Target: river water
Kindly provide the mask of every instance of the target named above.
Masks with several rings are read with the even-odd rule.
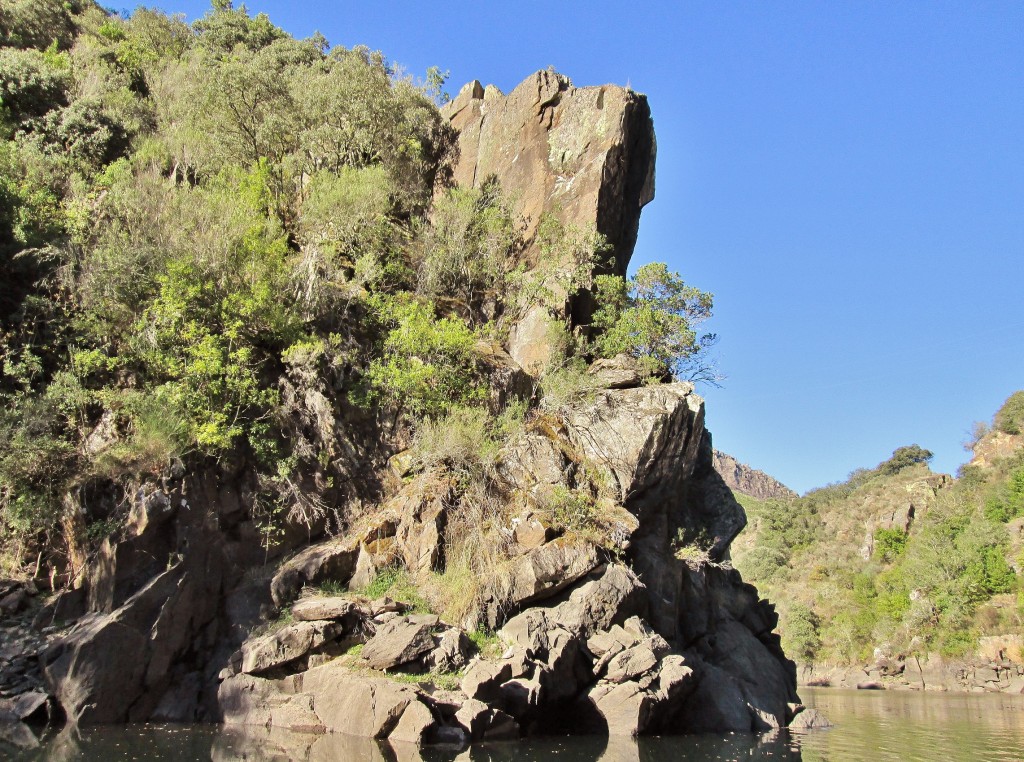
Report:
[[[803,702],[823,712],[835,727],[799,732],[784,731],[762,735],[738,734],[644,738],[639,740],[586,737],[532,739],[516,743],[482,744],[463,751],[387,747],[369,741],[341,736],[312,737],[304,734],[250,729],[245,731],[198,726],[146,726],[95,728],[58,735],[35,749],[17,750],[0,742],[0,759],[26,760],[100,760],[104,762],[155,760],[226,762],[241,759],[257,762],[287,760],[310,762],[413,762],[420,759],[429,762],[549,762],[684,762],[704,760],[837,762],[843,760],[938,760],[942,762],[1024,760],[1024,695],[931,693],[802,689]]]

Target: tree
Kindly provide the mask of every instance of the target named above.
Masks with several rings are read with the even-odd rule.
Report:
[[[914,443],[913,445],[900,447],[895,450],[890,458],[879,465],[877,471],[883,475],[893,475],[909,467],[919,463],[928,463],[933,457],[933,453]]]
[[[713,295],[686,284],[678,273],[669,271],[665,263],[652,263],[642,267],[627,280],[615,275],[603,275],[596,278],[596,299],[600,306],[594,315],[593,325],[600,332],[595,343],[597,353],[604,357],[626,354],[636,358],[645,372],[653,377],[667,372],[690,380],[714,383],[721,379],[708,359],[708,352],[718,337],[710,333],[698,335],[695,328],[712,316]]]

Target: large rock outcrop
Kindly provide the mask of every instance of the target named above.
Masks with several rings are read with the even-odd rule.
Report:
[[[624,274],[636,242],[641,208],[654,198],[655,138],[646,96],[615,85],[576,88],[565,76],[549,70],[534,73],[505,96],[491,84],[485,88],[477,80],[466,85],[442,111],[458,132],[458,159],[454,168],[454,182],[465,187],[477,187],[489,176],[496,176],[525,220],[527,238],[532,238],[543,214],[552,214],[569,225],[593,225],[612,245],[617,272]]]
[[[359,711],[373,716],[374,684],[382,670],[424,675],[404,713],[416,744],[444,738],[481,739],[492,733],[597,732],[615,735],[721,730],[754,732],[786,725],[798,709],[794,669],[779,647],[774,610],[728,566],[718,563],[745,522],[743,513],[712,466],[710,438],[703,427],[703,402],[688,383],[606,389],[565,409],[543,437],[552,447],[510,442],[499,463],[515,455],[518,463],[504,476],[517,494],[542,494],[553,486],[568,490],[576,481],[570,463],[604,484],[633,522],[624,522],[623,559],[616,562],[605,548],[542,529],[523,533],[530,538],[481,600],[483,621],[499,633],[505,652],[470,662],[455,693],[431,690],[436,664],[465,664],[464,636],[434,616],[376,615],[363,606],[365,622],[349,630],[364,633],[365,648],[330,663],[330,668],[370,702]],[[265,677],[243,664],[220,687],[226,722],[296,729],[317,725],[326,731],[353,732],[347,725],[326,723],[318,707],[333,700],[320,692],[319,644],[309,642],[305,661],[288,652],[292,671]],[[395,539],[411,573],[417,557],[400,549],[418,536],[417,521],[436,527],[430,512],[419,511],[438,477],[409,481],[400,492],[408,513],[391,518],[411,527]],[[350,614],[362,605],[317,604],[315,600],[299,601],[293,611]],[[400,724],[374,728],[375,737],[395,739]],[[397,717],[390,694],[384,694],[382,716]]]
[[[549,291],[560,291],[555,273],[573,264],[546,259],[535,239],[543,217],[548,214],[565,225],[593,230],[605,237],[610,247],[611,270],[624,275],[636,242],[641,210],[654,196],[655,139],[647,98],[626,88],[611,85],[577,88],[565,77],[551,70],[534,73],[505,96],[491,84],[485,88],[477,80],[466,85],[442,111],[459,134],[453,180],[463,187],[477,187],[490,178],[496,178],[525,223],[526,265],[544,279]],[[528,373],[541,374],[550,357],[549,312],[560,319],[586,320],[592,308],[588,293],[555,293],[549,306],[535,305],[510,328],[509,353]]]
[[[305,536],[291,530],[264,551],[253,510],[259,485],[252,471],[226,460],[200,475],[175,474],[137,494],[128,533],[104,549],[84,584],[86,616],[49,646],[43,659],[45,678],[70,719],[79,722],[222,720],[232,725],[361,736],[401,744],[472,741],[567,730],[627,735],[705,730],[761,730],[787,724],[797,707],[793,667],[779,648],[774,611],[727,564],[729,546],[746,517],[714,466],[702,399],[685,383],[644,384],[627,358],[594,362],[589,374],[598,390],[553,409],[535,410],[522,433],[504,444],[487,476],[487,511],[473,531],[494,536],[495,571],[474,592],[472,613],[455,623],[410,608],[419,601],[368,600],[351,591],[370,587],[382,570],[402,568],[411,584],[428,585],[447,572],[452,535],[468,507],[466,474],[444,464],[417,464],[382,423],[347,423],[340,404],[323,396],[324,432],[345,439],[346,473],[374,485],[338,511],[339,536],[323,539],[323,521]],[[640,209],[653,195],[654,135],[645,98],[619,87],[576,88],[554,72],[538,72],[506,96],[472,82],[444,111],[460,134],[454,180],[476,186],[494,174],[527,222],[526,264],[542,280],[562,263],[544,261],[533,239],[544,213],[567,224],[594,228],[609,240],[615,257],[609,268],[624,274],[635,241]],[[528,312],[509,327],[508,351],[491,347],[498,407],[508,396],[529,396],[545,367],[548,319],[579,325],[592,305],[586,287]],[[464,631],[482,624],[497,634],[501,649],[478,653]]]

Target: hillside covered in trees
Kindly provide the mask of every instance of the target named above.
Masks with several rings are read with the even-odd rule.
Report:
[[[262,15],[253,17],[223,1],[191,27],[175,17],[142,8],[121,19],[91,3],[25,2],[3,4],[0,214],[4,283],[0,315],[3,411],[0,426],[0,492],[6,569],[37,562],[71,584],[98,542],[117,530],[124,499],[113,485],[188,463],[242,459],[260,474],[253,502],[262,543],[273,545],[286,522],[323,523],[330,508],[358,496],[340,486],[353,476],[323,423],[327,398],[352,422],[384,420],[399,439],[445,417],[486,440],[522,421],[525,407],[491,405],[479,344],[499,342],[526,306],[592,285],[591,272],[604,250],[599,234],[546,219],[539,234],[546,257],[565,266],[552,283],[531,277],[521,263],[522,227],[497,184],[443,191],[453,133],[436,108],[443,78],[434,70],[420,84],[401,74],[377,52],[332,48],[320,37],[296,41]],[[588,357],[633,353],[649,376],[684,370],[705,343],[689,326],[710,314],[711,300],[661,267],[647,267],[629,285],[619,276],[600,276],[599,336],[592,341],[559,325],[562,359],[549,378],[547,399],[572,394],[585,380],[578,364]]]
[[[267,19],[220,0],[195,24],[145,8],[120,16],[87,1],[19,0],[0,5],[0,532],[0,647],[18,656],[0,670],[2,715],[83,724],[155,720],[301,728],[417,743],[470,741],[552,731],[622,733],[777,729],[799,713],[793,669],[779,646],[774,610],[723,560],[746,518],[717,473],[695,381],[714,381],[713,335],[699,333],[714,300],[660,263],[627,275],[642,208],[654,195],[655,131],[645,96],[615,85],[579,87],[553,70],[537,71],[507,95],[472,81],[448,104],[439,70],[411,79],[377,52],[332,47],[320,35],[297,41]]]
[[[929,470],[931,453],[917,446],[901,447],[876,468],[856,470],[845,482],[824,487],[792,500],[764,501],[741,497],[751,524],[734,546],[734,562],[743,574],[780,605],[780,629],[788,653],[802,663],[871,664],[882,658],[924,656],[932,652],[951,659],[978,654],[981,638],[1004,637],[1013,646],[1024,628],[1024,606],[1020,576],[1024,563],[1024,440],[1019,436],[1024,419],[1024,392],[1015,392],[995,415],[991,426],[979,424],[971,444],[974,457],[954,479]],[[1005,656],[1020,660],[1016,645]]]

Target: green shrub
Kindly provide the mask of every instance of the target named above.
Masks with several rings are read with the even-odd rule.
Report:
[[[422,242],[423,254],[417,273],[417,291],[428,298],[454,300],[478,311],[485,294],[501,290],[513,256],[520,244],[510,205],[502,198],[496,182],[483,184],[479,190],[455,188],[436,200],[432,212],[432,224],[427,228]]]
[[[418,417],[439,416],[453,407],[484,399],[487,389],[478,368],[478,356],[475,350],[477,338],[467,325],[457,318],[436,318],[432,304],[406,294],[392,295],[376,294],[367,302],[376,319],[385,331],[381,355],[370,362],[366,373],[371,401],[382,400]]]
[[[876,530],[874,536],[874,554],[877,559],[885,563],[893,563],[906,549],[908,538],[903,530],[895,528],[886,529],[882,528]]]
[[[994,428],[1005,433],[1015,435],[1021,433],[1021,428],[1024,423],[1024,391],[1016,391],[1004,403],[994,416]]]
[[[821,639],[819,634],[820,620],[816,613],[806,605],[797,603],[790,606],[785,612],[782,626],[783,634],[783,647],[787,655],[791,658],[806,662],[813,660],[821,644]]]
[[[627,282],[618,276],[604,275],[596,278],[598,308],[593,317],[593,324],[599,333],[594,345],[601,356],[608,357],[623,353],[636,358],[647,375],[657,376],[668,372],[694,380],[713,382],[718,378],[706,357],[717,338],[712,334],[697,335],[695,328],[712,315],[713,295],[686,285],[677,273],[670,272],[663,263],[643,265]]]

